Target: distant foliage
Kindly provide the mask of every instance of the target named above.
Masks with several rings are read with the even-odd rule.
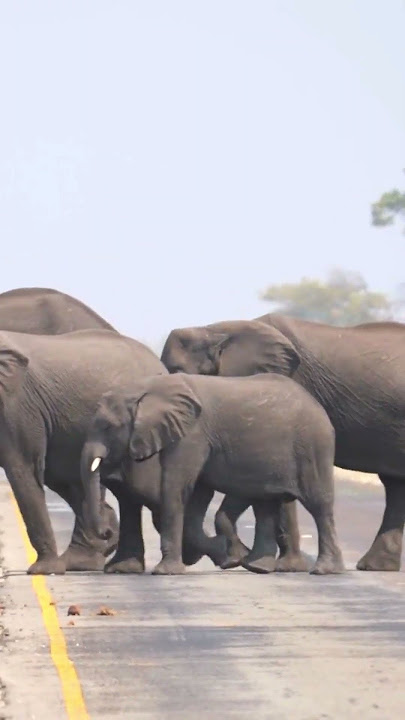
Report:
[[[372,224],[377,227],[383,227],[392,225],[397,217],[405,223],[405,193],[398,190],[398,189],[394,189],[388,192],[383,193],[379,200],[371,205],[371,212]],[[405,235],[405,224],[404,225],[403,231]]]
[[[274,285],[267,288],[261,296],[263,300],[273,303],[277,312],[302,319],[340,326],[353,325],[368,322],[392,319],[393,315],[394,303],[383,293],[370,291],[363,277],[359,274],[337,268],[332,270],[325,282],[319,280],[304,277],[300,282],[291,284]]]

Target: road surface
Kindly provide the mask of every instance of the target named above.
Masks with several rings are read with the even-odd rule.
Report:
[[[6,686],[7,703],[3,708],[0,689],[0,718],[62,720],[197,720],[226,719],[283,720],[400,720],[405,714],[405,573],[363,573],[354,571],[355,562],[369,545],[381,518],[383,499],[381,487],[338,482],[336,507],[338,530],[348,572],[341,576],[315,577],[307,574],[258,576],[242,570],[218,571],[205,559],[181,577],[111,576],[98,573],[49,577],[38,588],[26,574],[27,556],[7,482],[0,481],[0,504],[3,563],[7,576],[0,588],[0,606],[5,606],[1,620],[9,633],[1,642],[0,677]],[[58,496],[48,492],[49,507],[61,550],[67,545],[73,517]],[[300,513],[303,550],[315,557],[316,538],[313,521],[303,509]],[[159,558],[158,538],[145,511],[145,529],[149,570]],[[240,531],[245,542],[252,542],[253,518],[249,511],[240,521]],[[71,604],[80,605],[81,616],[67,617],[67,609]],[[108,617],[95,614],[102,604],[117,613]]]

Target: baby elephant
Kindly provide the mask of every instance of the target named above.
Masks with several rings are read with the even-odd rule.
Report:
[[[182,546],[186,504],[195,486],[207,489],[210,500],[215,490],[249,499],[257,521],[253,548],[243,561],[244,567],[255,572],[269,572],[275,569],[276,541],[276,523],[281,501],[298,498],[313,517],[317,525],[319,551],[313,574],[339,573],[345,569],[337,542],[333,512],[333,465],[335,448],[333,428],[324,409],[299,385],[289,378],[273,373],[240,378],[179,374],[152,377],[141,382],[134,396],[119,399],[126,408],[127,421],[122,420],[120,433],[133,460],[142,461],[160,452],[162,472],[161,499],[161,541],[162,559],[153,574],[178,574],[183,573]],[[110,397],[110,402],[116,403],[119,398]]]

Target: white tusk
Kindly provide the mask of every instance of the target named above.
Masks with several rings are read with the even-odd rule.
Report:
[[[98,468],[101,463],[102,459],[103,458],[97,457],[93,460],[91,467],[91,472],[95,472]]]

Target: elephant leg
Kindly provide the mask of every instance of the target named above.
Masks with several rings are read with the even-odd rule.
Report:
[[[366,554],[357,562],[357,569],[361,570],[382,571],[400,571],[405,512],[405,478],[396,478],[380,475],[380,479],[385,487],[386,504],[382,522],[372,545]]]
[[[32,462],[28,467],[20,458],[4,463],[4,468],[23,518],[31,544],[37,553],[37,559],[28,569],[28,574],[65,574],[65,563],[58,557],[56,542],[46,504],[43,480],[43,471],[38,470],[34,475],[32,471]]]
[[[142,505],[126,487],[122,482],[117,482],[116,485],[109,483],[109,487],[117,498],[119,504],[120,514],[119,536],[118,547],[116,553],[106,565],[104,569],[105,573],[138,574],[142,574],[145,569],[145,552],[142,528]]]
[[[161,546],[162,558],[151,573],[154,575],[174,575],[183,574],[185,570],[185,566],[182,559],[183,535],[185,507],[185,500],[182,486],[177,483],[174,473],[172,475],[163,471],[161,507]]]
[[[334,489],[333,468],[325,468],[320,478],[320,472],[311,467],[307,476],[303,479],[300,499],[303,505],[312,516],[316,524],[318,535],[318,556],[314,567],[310,573],[320,575],[341,573],[345,571],[342,555],[338,542],[334,519]]]
[[[205,532],[203,526],[206,512],[214,494],[213,490],[200,480],[196,485],[187,504],[185,514],[183,538],[183,550],[182,548],[183,561],[185,565],[192,565],[199,561],[204,555],[208,556],[216,566],[220,566],[225,560],[227,556],[226,541],[223,536],[219,536],[209,537]]]
[[[313,515],[317,527],[318,535],[318,557],[314,567],[311,571],[311,574],[323,575],[326,574],[337,574],[345,571],[342,555],[338,543],[336,531],[334,523],[333,508],[325,503],[318,506],[307,506],[308,511]]]
[[[221,564],[221,569],[228,569],[240,566],[242,559],[251,551],[241,541],[238,536],[236,528],[236,523],[238,519],[250,505],[251,503],[241,498],[226,495],[222,503],[215,516],[215,528],[218,536],[224,536],[227,544],[227,557]]]
[[[151,510],[152,518],[152,520],[155,530],[160,534],[161,529],[161,525],[160,512],[159,510],[155,508],[155,509]]]
[[[185,523],[185,509],[200,476],[210,450],[205,444],[200,446],[193,442],[185,439],[169,451],[165,452],[162,462],[161,499],[160,505],[161,511],[161,546],[162,558],[153,571],[153,575],[175,575],[184,573],[185,567],[182,557],[184,527]]]
[[[88,528],[84,512],[83,497],[80,486],[72,485],[60,485],[47,479],[47,484],[57,492],[71,507],[75,515],[75,522],[72,537],[68,547],[61,556],[67,571],[96,571],[103,570],[105,563],[105,558],[117,547],[119,524],[114,510],[104,501],[105,491],[100,510],[105,522],[105,526],[113,531],[113,537],[108,541],[99,540]]]
[[[275,498],[254,502],[253,506],[256,522],[254,544],[252,549],[247,556],[244,557],[241,562],[242,567],[256,573],[269,573],[274,571],[276,567],[277,544],[276,539],[276,528],[281,499]]]
[[[161,545],[162,559],[156,566],[152,572],[153,575],[176,575],[184,573],[185,567],[182,558],[183,536],[184,525],[185,503],[183,488],[176,480],[175,474],[163,471],[161,505]]]
[[[310,558],[302,553],[300,547],[300,535],[297,514],[297,501],[289,501],[281,503],[277,526],[277,542],[280,552],[276,564],[276,570],[280,572],[308,572],[310,565]]]

